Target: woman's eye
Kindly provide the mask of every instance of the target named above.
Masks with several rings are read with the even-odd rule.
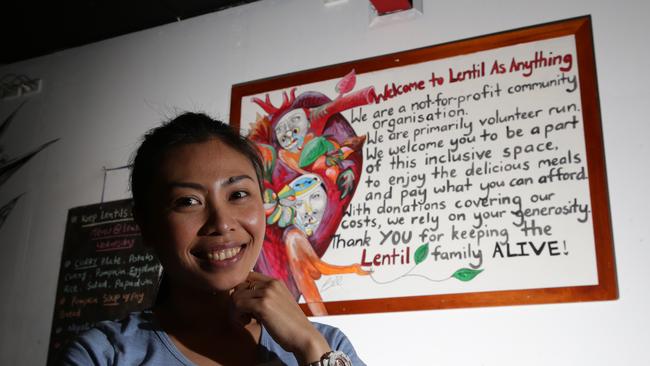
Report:
[[[235,200],[244,198],[248,196],[248,193],[244,191],[236,191],[231,194],[231,199]]]
[[[199,200],[193,197],[183,197],[178,199],[174,202],[176,207],[189,207],[200,204]]]

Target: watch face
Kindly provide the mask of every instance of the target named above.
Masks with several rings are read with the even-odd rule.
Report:
[[[338,351],[334,351],[329,354],[328,361],[328,365],[335,366],[352,366],[351,360],[349,358],[345,353]]]

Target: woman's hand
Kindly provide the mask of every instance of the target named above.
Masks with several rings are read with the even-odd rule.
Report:
[[[273,339],[285,350],[293,353],[299,364],[304,365],[319,360],[322,355],[331,350],[325,339],[313,326],[306,317],[283,282],[256,272],[251,272],[245,282],[235,287],[231,295],[236,310],[246,324],[251,317],[259,321],[267,330]]]

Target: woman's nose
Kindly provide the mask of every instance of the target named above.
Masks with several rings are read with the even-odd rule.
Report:
[[[203,235],[222,235],[230,231],[234,231],[236,227],[236,220],[232,216],[230,210],[223,208],[216,207],[215,205],[210,205],[213,206],[209,208],[207,217],[201,233]]]

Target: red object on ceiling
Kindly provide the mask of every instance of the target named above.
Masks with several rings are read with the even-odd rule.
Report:
[[[408,10],[412,8],[412,0],[369,0],[377,11],[380,16],[385,14],[392,13],[400,11]]]

